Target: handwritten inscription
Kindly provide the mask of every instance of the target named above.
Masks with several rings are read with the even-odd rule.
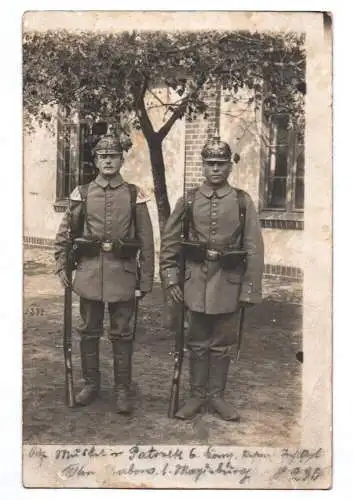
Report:
[[[278,480],[285,477],[290,477],[291,480],[298,482],[314,482],[318,480],[322,475],[323,477],[323,472],[322,468],[318,467],[298,467],[290,468],[286,466],[278,468],[273,477],[273,480]]]
[[[109,473],[115,476],[137,476],[152,475],[157,474],[157,469],[154,467],[148,467],[144,468],[138,467],[133,463],[128,467],[124,467],[120,468],[110,465],[107,466],[106,469]]]
[[[79,464],[80,463],[74,463],[76,464],[71,464],[66,467],[61,471],[61,475],[64,477],[69,478],[79,477],[79,478],[91,476],[95,475],[95,471],[86,469],[84,466]]]
[[[175,484],[198,487],[218,485],[222,487],[251,487],[255,484],[259,486],[259,479],[263,478],[273,485],[282,486],[298,484],[301,488],[314,483],[318,486],[325,477],[325,469],[321,463],[325,462],[326,454],[322,448],[314,449],[262,449],[219,446],[146,446],[140,445],[115,447],[91,445],[89,446],[67,446],[63,447],[49,446],[34,446],[27,448],[27,458],[42,467],[54,467],[57,475],[64,480],[70,480],[73,485],[77,479],[79,485],[97,485],[98,478],[104,477],[104,485],[109,484],[110,478],[117,484],[121,481],[131,481],[132,485],[143,482],[147,484],[167,486]]]
[[[177,464],[172,475],[177,476],[191,476],[196,483],[199,479],[207,475],[216,476],[229,476],[227,475],[237,476],[240,484],[243,484],[247,481],[251,479],[252,469],[241,467],[234,466],[231,462],[219,462],[218,465],[207,463],[201,467],[187,465],[183,465]]]
[[[68,460],[75,459],[81,457],[87,457],[91,458],[96,457],[106,457],[109,453],[103,448],[96,448],[96,446],[90,446],[92,447],[74,448],[58,448],[55,453],[55,460]]]
[[[209,446],[206,451],[204,455],[207,459],[213,459],[217,460],[222,459],[229,459],[233,458],[234,454],[232,452],[220,451],[216,450],[211,446]]]
[[[306,449],[299,450],[295,450],[283,449],[281,452],[281,457],[286,460],[290,463],[297,461],[302,464],[303,463],[307,463],[321,457],[323,452],[322,448],[318,448],[317,450],[313,451]]]
[[[48,457],[46,450],[45,450],[40,447],[37,447],[35,446],[30,448],[28,455],[29,458],[34,459],[34,458],[39,460],[39,464],[41,467],[45,459],[47,459]]]
[[[183,451],[178,448],[175,449],[159,450],[152,446],[147,449],[143,449],[139,446],[135,446],[129,449],[129,460],[137,460],[135,459],[144,460],[149,460],[154,459],[154,460],[163,458],[164,459],[174,459],[183,460]]]

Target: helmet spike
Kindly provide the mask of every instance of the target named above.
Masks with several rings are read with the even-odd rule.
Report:
[[[110,136],[114,136],[115,134],[115,132],[114,127],[112,123],[109,123],[107,127],[107,131],[106,135]]]
[[[220,134],[218,128],[215,128],[213,137],[213,141],[216,142],[220,142]]]

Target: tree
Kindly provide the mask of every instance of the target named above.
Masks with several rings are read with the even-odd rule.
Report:
[[[125,133],[129,136],[132,127],[141,129],[148,144],[160,227],[162,229],[170,213],[166,182],[162,143],[177,120],[185,116],[188,121],[202,113],[206,119],[209,111],[205,101],[206,92],[217,85],[231,96],[236,96],[240,88],[246,87],[254,93],[250,100],[258,108],[262,105],[266,111],[285,110],[297,119],[303,115],[303,96],[305,92],[305,68],[304,37],[294,33],[252,33],[243,31],[173,32],[124,32],[109,34],[88,32],[72,33],[64,31],[25,32],[23,46],[23,82],[25,128],[32,129],[34,121],[42,125],[51,123],[51,113],[43,109],[45,105],[59,103],[69,110],[80,108],[80,112],[94,120],[99,119],[114,123],[118,121],[123,122],[123,117],[131,117],[130,126],[125,126]],[[146,98],[149,92],[154,95],[153,87],[160,82],[174,91],[176,98],[173,102],[164,102],[159,98],[159,106],[165,109],[165,121],[159,130],[154,130],[149,114]]]

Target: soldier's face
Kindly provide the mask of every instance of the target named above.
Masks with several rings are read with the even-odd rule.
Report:
[[[216,186],[224,184],[227,180],[230,174],[231,170],[231,162],[204,161],[203,166],[204,174],[207,181],[210,185]]]
[[[123,163],[123,155],[120,153],[116,153],[112,154],[96,154],[96,165],[100,172],[102,176],[107,177],[113,177],[119,173],[122,167]]]

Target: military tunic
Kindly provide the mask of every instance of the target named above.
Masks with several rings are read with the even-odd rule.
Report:
[[[254,303],[260,302],[262,294],[261,283],[264,261],[264,250],[260,226],[254,204],[249,195],[245,193],[246,209],[246,215],[244,233],[244,249],[248,252],[247,269],[243,277],[238,270],[223,270],[218,261],[205,261],[201,263],[186,261],[184,288],[185,305],[192,311],[211,315],[232,313],[238,310],[239,301]],[[236,229],[240,225],[239,214],[239,202],[237,193],[227,182],[224,186],[214,189],[204,182],[195,192],[192,210],[192,221],[189,239],[207,243],[208,247],[217,250],[221,250],[229,244]],[[182,197],[178,202],[165,227],[161,242],[160,271],[163,283],[167,287],[179,282],[178,258],[180,251],[180,240],[182,221],[185,209],[185,203]],[[238,245],[239,237],[233,244]]]
[[[119,176],[109,181],[105,179],[100,174],[88,186],[85,221],[81,236],[113,241],[119,238],[133,237],[134,229],[131,223],[131,215],[130,194],[127,183]],[[121,260],[114,257],[112,252],[101,252],[97,257],[83,257],[80,261],[73,282],[73,289],[80,297],[94,301],[113,303],[131,300],[134,296],[136,280],[136,263],[134,257],[128,260]],[[154,251],[153,234],[151,222],[146,204],[146,199],[139,188],[136,209],[136,234],[142,246],[141,253],[141,278],[140,287],[142,291],[147,292],[151,290],[154,276]],[[60,225],[55,242],[55,254],[57,265],[57,272],[65,268],[65,255],[68,238],[69,215],[67,211]],[[71,195],[72,203],[72,222],[73,234],[77,233],[84,205],[81,198],[80,192],[77,187]]]

